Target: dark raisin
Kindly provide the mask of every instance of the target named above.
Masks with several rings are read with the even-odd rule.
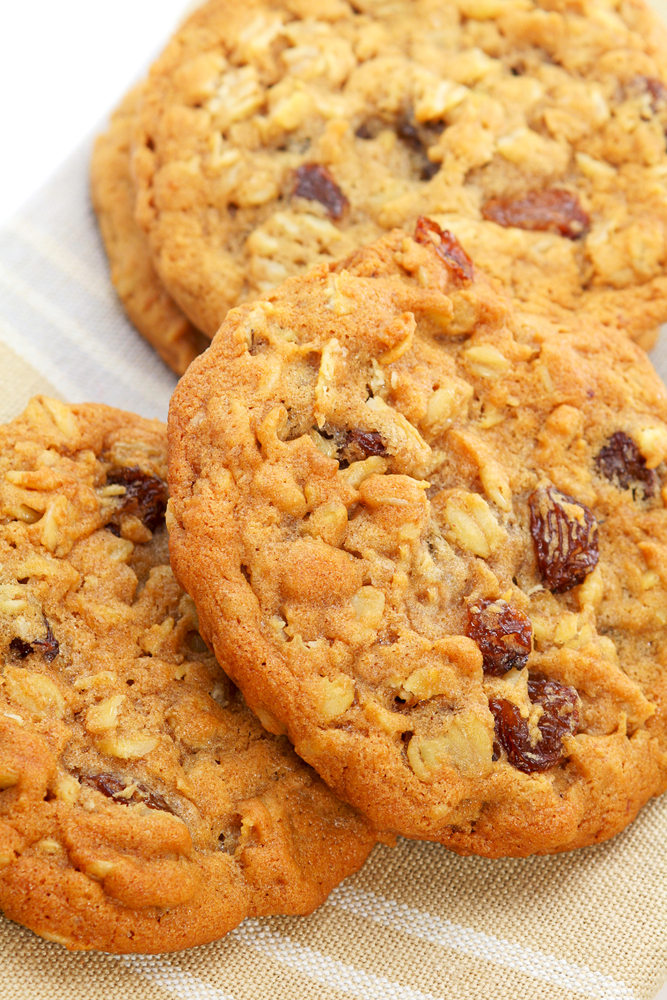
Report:
[[[663,82],[656,78],[644,78],[646,89],[651,95],[652,100],[651,102],[652,110],[657,111],[660,107],[664,107],[667,103],[667,88]]]
[[[43,639],[36,639],[29,643],[24,641],[17,637],[11,640],[10,645],[10,650],[21,659],[25,658],[33,652],[40,652],[48,662],[53,661],[59,653],[59,644],[52,632],[49,622],[45,620],[46,630],[46,637]]]
[[[530,514],[530,529],[534,542],[538,567],[546,587],[554,593],[564,592],[583,582],[586,577],[596,566],[599,558],[597,521],[590,509],[570,496],[559,491],[553,486],[539,487],[528,499]]]
[[[126,490],[125,496],[119,498],[120,504],[115,515],[136,515],[148,529],[153,532],[163,522],[168,498],[167,487],[163,480],[143,472],[137,467],[126,467],[110,471],[107,475],[107,484],[123,485]]]
[[[578,239],[588,231],[591,219],[581,206],[576,195],[562,189],[552,189],[543,191],[532,191],[521,197],[515,199],[505,198],[495,198],[488,201],[482,208],[483,217],[504,227],[514,226],[526,230],[554,232],[570,239]]]
[[[362,125],[356,130],[355,135],[359,138],[364,140],[368,140],[374,138],[374,131],[371,130],[368,123],[362,123]]]
[[[613,434],[607,443],[598,454],[595,460],[596,467],[602,475],[621,489],[626,490],[633,484],[641,484],[644,495],[648,497],[653,496],[657,483],[657,476],[654,470],[646,469],[646,461],[633,439],[623,432],[619,431]]]
[[[535,677],[528,680],[528,692],[531,702],[542,706],[543,712],[537,724],[541,737],[533,746],[527,721],[522,717],[519,708],[512,703],[503,699],[489,699],[489,707],[495,719],[495,733],[498,744],[504,749],[509,763],[518,770],[526,774],[545,771],[557,764],[563,757],[562,739],[567,734],[575,734],[579,724],[578,697],[575,689],[545,678]]]
[[[25,659],[33,650],[31,644],[24,641],[18,637],[14,637],[10,642],[9,646],[12,653],[21,659]]]
[[[427,160],[422,167],[420,175],[420,180],[427,181],[433,178],[438,172],[441,165],[438,163]]]
[[[158,794],[149,790],[145,785],[137,783],[130,797],[121,795],[129,784],[113,775],[103,773],[101,774],[83,774],[78,776],[80,782],[96,789],[107,797],[112,799],[119,804],[125,805],[142,803],[149,809],[164,811],[174,814],[174,810],[170,807],[164,798]]]
[[[655,113],[667,107],[667,87],[659,78],[649,77],[640,75],[633,78],[626,87],[627,94],[631,97],[647,93],[650,95],[651,110]]]
[[[49,622],[46,620],[46,637],[42,640],[33,640],[32,646],[37,651],[42,653],[45,659],[49,662],[53,661],[59,653],[59,644],[52,632]]]
[[[430,246],[444,262],[453,275],[460,281],[471,281],[473,277],[473,266],[470,258],[453,235],[448,230],[442,230],[438,224],[424,216],[420,216],[417,222],[415,232],[415,241],[421,244]],[[433,235],[440,241],[434,243]]]
[[[399,137],[413,150],[420,153],[424,152],[424,146],[418,129],[414,123],[409,119],[402,119],[397,123],[396,130]]]
[[[419,165],[420,179],[426,181],[431,179],[440,169],[440,164],[428,160],[427,149],[429,138],[435,137],[424,127],[418,127],[410,118],[400,120],[396,126],[396,131],[398,135],[413,153],[417,154]]]
[[[342,460],[348,463],[363,460],[370,456],[386,456],[386,447],[382,436],[377,431],[364,431],[356,428],[347,432],[346,439],[340,453]]]
[[[294,196],[316,201],[323,205],[331,218],[337,220],[341,218],[348,207],[349,202],[336,183],[333,177],[327,168],[319,164],[313,163],[306,163],[299,167],[295,172],[296,183],[293,192]]]
[[[521,670],[526,665],[532,646],[532,626],[530,620],[526,615],[503,600],[482,599],[474,602],[468,609],[469,618],[466,635],[477,643],[483,656],[483,672],[493,676],[500,676],[513,668]]]

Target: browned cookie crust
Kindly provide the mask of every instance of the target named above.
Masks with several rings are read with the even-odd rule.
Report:
[[[219,939],[248,915],[311,912],[340,880],[361,866],[375,839],[366,824],[350,808],[338,802],[314,773],[296,757],[286,739],[267,735],[201,641],[193,601],[179,589],[169,566],[164,516],[166,501],[166,439],[164,426],[99,405],[66,406],[52,399],[34,398],[22,416],[0,429],[0,640],[3,664],[0,714],[0,906],[7,916],[70,948],[126,952],[161,952]]]
[[[134,157],[138,220],[149,236],[150,251],[163,284],[198,328],[212,337],[230,307],[266,292],[290,275],[342,256],[397,225],[410,229],[424,213],[455,234],[480,266],[532,311],[550,315],[573,311],[622,329],[648,347],[667,314],[667,149],[667,43],[664,30],[643,0],[613,4],[600,0],[339,0],[210,0],[183,25],[150,73]]]
[[[192,365],[173,396],[170,416],[171,550],[174,569],[198,605],[202,628],[252,707],[275,732],[287,731],[297,751],[339,793],[379,825],[413,837],[437,840],[459,852],[496,856],[561,851],[600,841],[620,831],[667,782],[667,492],[663,484],[667,451],[667,397],[644,353],[621,334],[584,324],[560,327],[515,314],[474,270],[456,241],[423,219],[414,240],[398,230],[336,265],[325,265],[230,313],[207,353]]]
[[[146,237],[133,218],[135,195],[130,173],[130,146],[143,91],[141,86],[129,93],[112,117],[108,132],[98,138],[94,150],[91,167],[91,194],[111,268],[111,279],[130,319],[137,329],[152,345],[168,365],[178,374],[182,374],[194,358],[205,349],[209,342],[189,321],[163,288],[152,264]]]

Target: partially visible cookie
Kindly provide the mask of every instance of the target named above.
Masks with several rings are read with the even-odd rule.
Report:
[[[125,952],[161,952],[217,940],[248,915],[311,912],[342,878],[361,867],[375,838],[363,820],[335,797],[292,750],[286,739],[266,733],[201,641],[193,601],[179,589],[169,566],[164,515],[166,500],[166,439],[163,425],[98,405],[67,406],[46,398],[34,398],[22,416],[0,429],[0,643],[3,669],[0,690],[0,907],[8,917],[69,948]]]
[[[324,265],[229,313],[209,350],[192,365],[175,391],[170,410],[170,543],[173,569],[198,606],[202,629],[254,710],[277,732],[286,729],[297,750],[335,790],[382,828],[442,843],[456,851],[492,856],[555,852],[598,842],[622,830],[647,800],[667,787],[667,393],[642,351],[625,336],[572,318],[568,326],[513,313],[507,300],[493,291],[452,236],[423,218],[413,239],[398,230],[336,265]]]
[[[209,342],[190,322],[163,288],[152,264],[146,236],[134,220],[134,190],[130,174],[130,148],[143,89],[140,85],[128,94],[111,119],[109,130],[98,138],[94,149],[91,167],[91,194],[111,268],[111,278],[128,316],[137,329],[152,345],[168,365],[178,374],[182,374],[194,358],[205,349]]]
[[[138,220],[148,235],[152,259],[165,287],[196,326],[212,338],[228,308],[264,293],[288,276],[342,256],[397,225],[412,229],[422,213],[456,234],[475,261],[530,311],[551,315],[577,313],[622,330],[649,347],[659,324],[667,320],[667,148],[667,43],[662,25],[642,0],[610,5],[606,0],[366,0],[247,0],[209,0],[178,32],[150,73],[134,157]]]

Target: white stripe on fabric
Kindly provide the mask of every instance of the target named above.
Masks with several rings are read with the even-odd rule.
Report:
[[[0,340],[16,354],[59,390],[65,399],[75,399],[77,394],[77,387],[64,373],[58,372],[57,387],[54,380],[53,362],[33,343],[28,343],[25,336],[0,316]]]
[[[249,946],[280,963],[318,982],[344,993],[350,993],[361,1000],[445,1000],[435,996],[369,973],[342,962],[309,947],[300,944],[265,927],[256,918],[246,921],[232,932],[231,936],[241,943]]]
[[[210,985],[203,980],[187,971],[180,968],[162,956],[130,955],[118,956],[128,970],[143,976],[166,991],[174,994],[184,1000],[235,1000],[234,996]]]
[[[74,254],[45,230],[20,216],[16,216],[3,225],[4,231],[14,234],[28,246],[51,264],[60,272],[66,275],[91,295],[107,304],[113,304],[116,298],[106,273],[90,267],[86,262]]]
[[[351,885],[334,888],[328,902],[340,909],[410,935],[511,969],[561,988],[602,1000],[636,1000],[636,996],[625,983],[593,970],[522,945],[474,930],[375,894],[361,890]]]
[[[36,313],[44,318],[63,334],[70,342],[80,347],[106,370],[111,371],[121,384],[127,388],[142,392],[146,395],[145,389],[160,398],[164,391],[164,384],[145,371],[133,371],[123,359],[107,349],[104,344],[97,340],[74,319],[28,284],[18,275],[0,263],[0,283],[4,284],[10,293],[20,298]],[[25,341],[24,348],[18,353],[25,358]]]

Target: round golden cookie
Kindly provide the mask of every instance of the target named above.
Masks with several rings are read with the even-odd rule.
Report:
[[[622,334],[583,323],[559,326],[514,312],[478,273],[453,237],[421,219],[414,239],[397,230],[337,265],[324,265],[229,313],[207,353],[193,363],[175,391],[170,410],[170,544],[173,569],[197,604],[202,630],[255,712],[272,731],[284,732],[335,792],[359,808],[376,824],[411,837],[436,840],[459,852],[493,856],[554,852],[595,843],[618,833],[667,782],[667,488],[663,485],[667,452],[667,394],[642,351]]]
[[[128,94],[111,119],[109,130],[96,140],[91,165],[91,195],[111,268],[111,279],[130,320],[158,352],[164,361],[179,375],[185,371],[191,360],[204,350],[209,342],[190,322],[163,288],[152,264],[146,236],[134,220],[134,188],[130,174],[130,144],[144,87],[140,86]]]
[[[283,739],[266,734],[202,642],[193,601],[179,589],[169,566],[164,516],[166,501],[166,437],[163,425],[98,405],[70,406],[37,396],[20,417],[0,429],[0,639],[3,667],[0,691],[0,907],[8,917],[69,948],[124,952],[166,952],[218,939],[249,915],[311,912],[340,880],[361,866],[375,840],[367,824],[334,796]]]
[[[149,236],[150,252],[164,286],[197,327],[212,337],[229,308],[271,289],[286,277],[344,255],[397,225],[411,229],[423,213],[456,234],[474,260],[529,310],[551,315],[574,311],[623,330],[649,347],[659,324],[667,320],[667,149],[667,43],[663,27],[642,0],[610,5],[606,0],[362,0],[354,5],[343,0],[211,0],[184,24],[153,68],[147,86],[133,162],[137,191],[137,219]]]

